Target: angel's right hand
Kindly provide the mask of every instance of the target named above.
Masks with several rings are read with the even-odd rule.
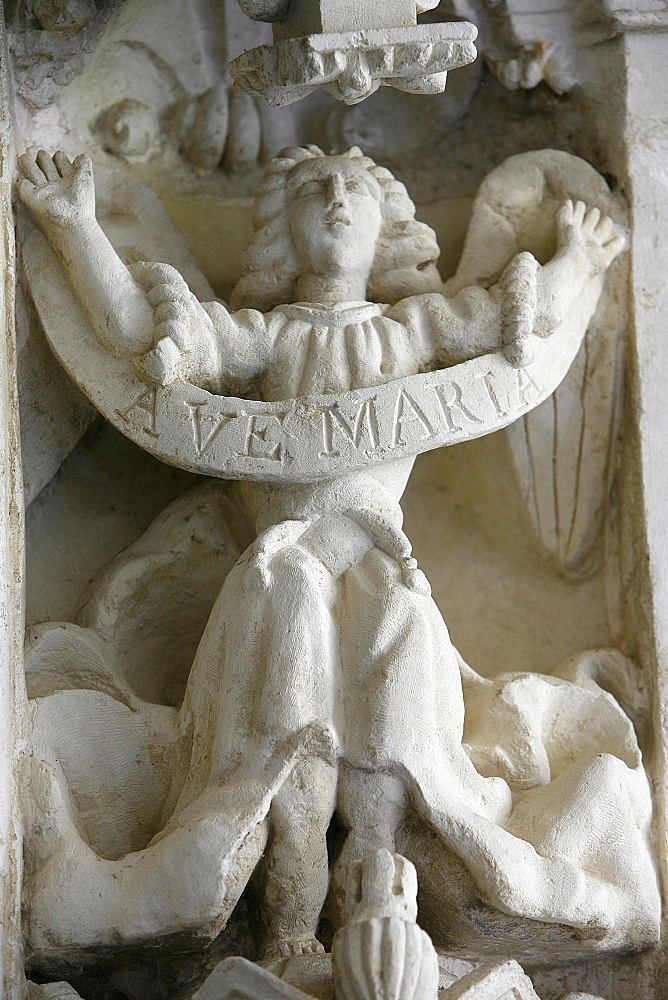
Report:
[[[131,266],[131,272],[147,293],[148,302],[153,309],[156,335],[154,348],[135,361],[135,367],[142,378],[154,384],[166,385],[180,378],[197,381],[198,385],[209,381],[217,375],[217,350],[215,332],[212,322],[178,271],[169,265],[156,263],[141,263]]]
[[[95,196],[92,163],[87,155],[80,155],[72,163],[63,152],[58,151],[51,157],[42,149],[35,155],[25,153],[18,158],[23,177],[18,181],[18,191],[21,199],[41,225],[47,229],[67,229],[88,228],[95,224]]]

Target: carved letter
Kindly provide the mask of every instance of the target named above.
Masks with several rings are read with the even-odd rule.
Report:
[[[221,431],[232,418],[232,416],[224,414],[218,417],[212,429],[206,437],[202,436],[201,409],[208,404],[204,403],[195,403],[185,402],[190,409],[193,426],[193,434],[195,447],[200,457],[214,441]]]
[[[496,411],[499,416],[508,416],[510,412],[510,404],[506,393],[506,400],[505,405],[500,398],[497,390],[497,386],[495,386],[492,372],[488,372],[480,377],[483,381],[489,397]]]
[[[393,422],[392,447],[407,443],[402,437],[405,425],[416,421],[425,433],[422,437],[427,438],[433,434],[433,429],[423,411],[405,390],[401,389],[397,398]]]
[[[535,405],[536,397],[540,397],[542,390],[527,369],[519,368],[517,371],[519,396],[522,404],[527,406],[531,405]]]
[[[141,428],[145,433],[154,438],[159,438],[156,425],[157,387],[152,387],[146,389],[141,395],[134,400],[122,411],[116,410],[116,414],[126,423],[130,423],[129,415],[138,409],[149,415],[149,425]]]
[[[324,410],[322,414],[323,422],[323,444],[324,450],[321,454],[322,457],[338,457],[341,453],[335,449],[333,441],[334,431],[338,429],[356,449],[359,449],[363,434],[366,429],[371,449],[377,449],[379,442],[378,424],[374,400],[368,398],[360,406],[353,420],[350,424],[340,411],[337,404]]]
[[[434,387],[447,425],[450,430],[460,430],[464,425],[464,420],[483,425],[484,421],[476,415],[463,403],[461,387],[457,383],[450,381]]]
[[[272,442],[267,436],[272,421],[281,428],[283,417],[274,415],[266,415],[249,414],[248,420],[243,455],[251,458],[266,459],[274,461],[281,461],[283,450],[281,442]],[[259,424],[260,420],[266,422],[263,426]]]

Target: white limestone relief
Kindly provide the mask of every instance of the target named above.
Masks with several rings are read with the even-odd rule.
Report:
[[[286,150],[268,164],[256,196],[254,236],[229,310],[221,301],[200,302],[173,266],[140,262],[127,267],[96,221],[91,162],[43,153],[22,158],[21,198],[42,230],[28,231],[23,252],[32,295],[57,356],[103,413],[142,447],[172,463],[242,483],[233,487],[209,484],[182,498],[101,574],[77,623],[46,624],[33,630],[28,663],[35,746],[27,803],[27,929],[31,960],[53,968],[90,950],[182,939],[211,941],[223,930],[263,854],[264,963],[317,960],[324,948],[316,936],[325,901],[334,923],[353,939],[361,929],[346,919],[345,884],[356,864],[382,848],[415,862],[433,941],[478,948],[493,939],[533,959],[549,939],[561,957],[641,949],[657,940],[660,901],[647,839],[652,803],[632,722],[586,668],[569,667],[571,679],[501,670],[492,680],[479,676],[456,652],[402,527],[401,497],[416,453],[504,427],[548,397],[566,374],[595,313],[607,271],[623,244],[604,203],[586,206],[579,196],[580,161],[542,153],[542,178],[564,175],[556,200],[549,183],[517,191],[513,230],[490,224],[484,238],[499,253],[496,270],[453,295],[437,275],[435,236],[419,222],[404,187],[357,150],[331,157],[309,147]],[[550,252],[539,262],[526,249],[536,220],[551,233]],[[338,858],[330,870],[325,838],[334,816],[341,830]],[[62,740],[63,718],[81,720],[75,739]],[[599,652],[601,679],[620,654]],[[518,940],[518,920],[532,929]]]
[[[57,355],[108,419],[121,430],[165,460],[196,471],[238,478],[306,481],[331,478],[335,474],[487,434],[507,425],[548,397],[561,380],[580,345],[582,330],[578,322],[564,327],[559,338],[545,338],[548,323],[562,320],[530,309],[523,331],[513,329],[519,292],[513,289],[514,276],[533,285],[534,275],[522,279],[523,257],[510,261],[497,292],[506,301],[501,342],[478,359],[472,351],[449,360],[448,378],[412,376],[394,358],[371,391],[356,385],[353,394],[342,388],[319,396],[303,387],[296,395],[309,395],[309,403],[284,401],[252,407],[237,398],[218,400],[185,378],[165,392],[145,381],[153,373],[155,382],[172,383],[181,363],[173,340],[164,335],[141,363],[131,366],[122,354],[118,361],[93,334],[64,285],[60,300],[69,305],[67,322],[44,309],[43,320]],[[427,228],[415,223],[411,203],[401,203],[401,191],[387,172],[374,167],[388,205],[381,235],[386,244],[399,236],[400,244],[384,251],[394,298],[406,291],[441,287],[432,261],[394,261],[401,253],[437,255],[437,248]],[[160,309],[188,315],[188,323],[197,323],[201,314],[184,282],[166,268],[139,263],[132,273]],[[65,277],[53,266],[51,252],[34,233],[28,245],[27,263],[35,293],[44,300]],[[404,319],[402,314],[363,305],[344,314],[345,324],[383,325],[379,337],[388,337]],[[282,322],[312,322],[315,327],[327,320],[315,310],[296,305],[284,315],[272,314],[275,328],[268,335],[275,338]],[[287,156],[270,167],[259,197],[270,203],[271,186],[290,161]],[[453,323],[452,317],[438,315],[439,300],[432,300],[428,323]],[[591,309],[585,298],[599,292],[594,282],[583,294],[583,315],[588,321]],[[76,185],[93,182],[83,180],[89,169],[81,161],[76,171]],[[542,188],[533,195],[533,208],[540,215]],[[288,295],[293,278],[289,274],[271,279],[282,281]],[[74,322],[80,328],[76,338],[61,332]],[[278,219],[284,209],[277,198],[271,210]],[[507,352],[516,352],[517,365],[507,365]],[[447,357],[448,345],[435,343],[435,349]],[[254,283],[257,277],[250,273],[241,283]],[[423,241],[412,249],[410,239]],[[287,266],[277,259],[272,267]],[[212,323],[204,316],[205,331]]]

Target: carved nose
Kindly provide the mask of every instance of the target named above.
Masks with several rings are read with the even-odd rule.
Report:
[[[330,207],[344,207],[346,200],[346,191],[343,179],[340,175],[335,174],[330,177],[329,192],[329,197]]]

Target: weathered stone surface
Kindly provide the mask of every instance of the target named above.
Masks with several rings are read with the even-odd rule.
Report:
[[[268,39],[235,2],[127,0],[106,23],[92,2],[28,0],[17,7],[25,44],[16,76],[21,144],[93,154],[99,221],[116,253],[91,254],[107,282],[96,302],[81,294],[89,263],[75,240],[52,256],[34,230],[26,244],[56,343],[65,330],[96,349],[97,392],[107,392],[109,416],[153,449],[152,393],[169,402],[188,391],[177,425],[196,457],[231,475],[225,456],[236,450],[247,512],[219,480],[178,500],[139,538],[153,516],[191,481],[191,473],[164,467],[103,424],[61,465],[81,430],[77,398],[25,310],[18,314],[26,492],[39,495],[29,515],[28,588],[32,622],[26,662],[31,706],[24,711],[18,662],[21,540],[15,422],[5,421],[6,573],[9,682],[19,695],[7,740],[18,731],[26,838],[24,911],[29,970],[55,982],[32,991],[49,997],[67,978],[89,1000],[166,1000],[193,995],[222,956],[265,954],[269,969],[250,966],[239,980],[249,996],[268,988],[333,1000],[332,960],[321,949],[346,922],[345,877],[378,844],[411,857],[420,875],[420,922],[441,950],[441,992],[497,990],[499,967],[481,970],[490,954],[523,961],[540,996],[656,1000],[662,953],[630,954],[655,940],[659,906],[646,832],[651,804],[638,746],[649,747],[657,842],[662,844],[665,749],[656,729],[664,679],[662,428],[664,118],[660,87],[665,16],[651,6],[496,3],[441,8],[477,21],[487,62],[513,95],[488,75],[470,73],[455,106],[392,91],[333,116],[325,92],[294,108],[262,108],[250,94],[228,98],[227,57]],[[350,175],[344,166],[324,177],[292,152],[273,162],[256,207],[257,230],[230,310],[217,303],[196,267],[175,259],[174,229],[144,209],[152,200],[140,177],[191,219],[184,226],[219,293],[235,284],[246,216],[258,159],[313,141],[343,149],[358,141],[405,180],[446,235],[444,273],[453,272],[476,185],[510,153],[523,153],[482,187],[459,278],[474,289],[469,306],[434,272],[435,248],[408,213],[399,185],[371,166],[385,212],[376,254],[394,269],[392,291],[373,268],[361,287],[374,211],[346,244]],[[586,298],[577,268],[550,288],[559,205],[579,201],[626,227],[622,193],[631,200],[633,260],[613,261],[596,311],[600,275]],[[351,937],[371,996],[396,969],[403,920],[396,913],[355,921]],[[557,390],[495,436],[485,436],[497,418],[515,416],[528,378],[569,340],[584,344]],[[4,998],[22,1000],[17,854],[5,872]],[[297,201],[316,196],[325,179],[346,210],[309,234]],[[434,446],[416,469],[403,528],[390,459]],[[114,382],[100,373],[119,340],[141,346],[113,358],[138,394],[114,405]],[[9,853],[19,844],[20,819],[11,781],[0,785]],[[547,339],[536,339],[541,315],[551,330],[554,286],[575,296],[575,306]],[[284,4],[245,4],[284,34],[302,30]],[[316,265],[330,223],[345,254],[328,257],[331,288]],[[524,153],[547,143],[585,155],[607,179],[563,154]],[[343,28],[352,33],[375,12],[338,5]],[[348,97],[375,84],[356,53]],[[438,450],[437,421],[463,433],[461,448]],[[572,229],[604,230],[601,221],[574,204]],[[419,368],[381,370],[388,344],[392,363],[418,350]],[[430,356],[434,324],[449,331],[447,356]],[[464,381],[489,359],[502,378],[484,370],[479,398]],[[631,359],[622,414],[620,348],[624,336]],[[414,20],[413,4],[385,4],[382,17]],[[455,641],[484,676],[468,667],[443,630],[437,606],[444,610]],[[202,237],[222,214],[234,236]],[[4,402],[12,398],[12,350],[8,345]],[[11,307],[13,268],[8,250],[4,301]],[[477,338],[495,301],[492,341]],[[313,446],[296,448],[292,416]],[[122,169],[108,189],[103,167],[115,161]],[[512,992],[532,989],[515,967]],[[406,535],[431,579],[433,599]]]

